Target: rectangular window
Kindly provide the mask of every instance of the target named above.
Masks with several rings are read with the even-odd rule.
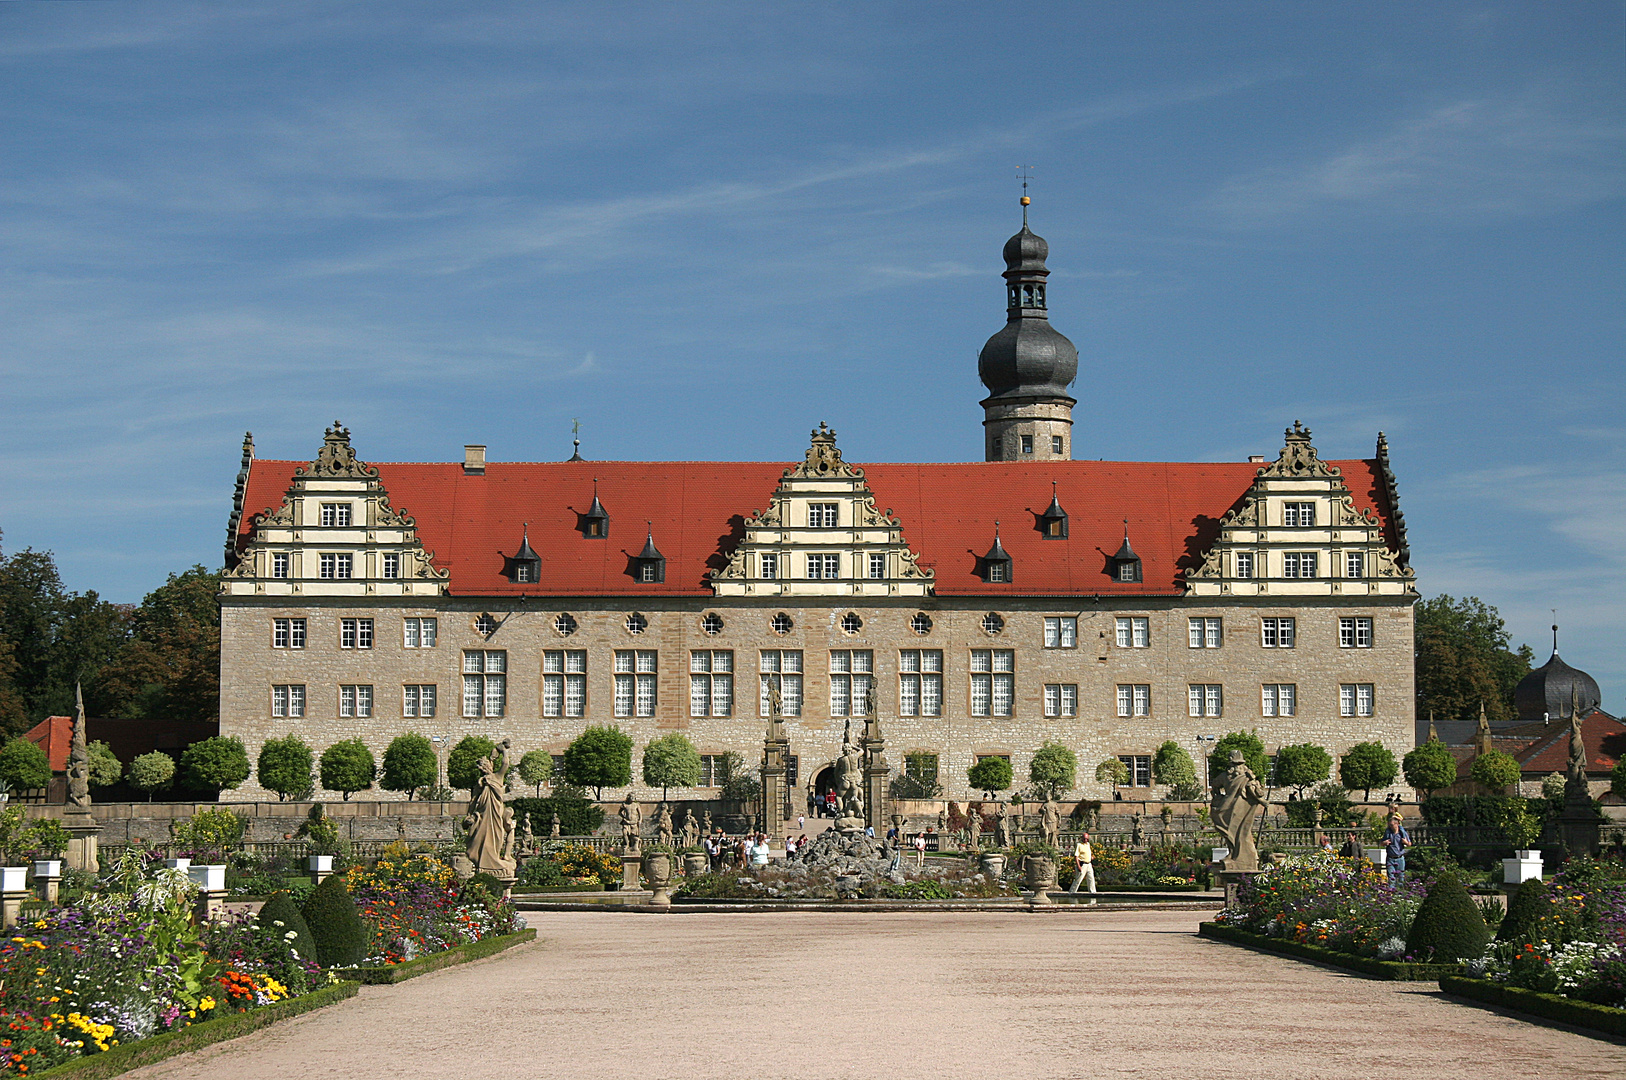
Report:
[[[1288,552],[1283,555],[1283,578],[1296,578],[1309,579],[1317,577],[1318,567],[1318,553],[1312,552]]]
[[[868,704],[873,686],[873,652],[869,650],[832,650],[830,654],[830,707],[832,716],[868,716]]]
[[[337,555],[329,553],[324,553],[319,555],[319,578],[326,580],[334,579],[336,575],[336,565]]]
[[[1069,649],[1076,647],[1077,633],[1077,617],[1045,617],[1044,622],[1044,646],[1050,649],[1058,648]]]
[[[904,772],[909,778],[925,785],[933,785],[937,783],[939,772],[939,754],[924,752],[906,754]]]
[[[1078,687],[1074,684],[1046,684],[1044,690],[1045,716],[1051,718],[1060,718],[1075,717],[1077,713]]]
[[[1374,715],[1374,684],[1345,684],[1340,686],[1340,715],[1346,717],[1369,717]]]
[[[886,575],[886,557],[884,553],[875,552],[870,553],[868,561],[870,579],[879,580],[884,579]]]
[[[371,717],[373,710],[373,687],[369,685],[354,685],[346,684],[340,686],[339,716],[344,717]]]
[[[801,650],[762,650],[759,654],[759,715],[766,717],[770,712],[771,696],[775,690],[779,695],[780,716],[800,716],[803,696],[803,655]]]
[[[369,649],[373,647],[373,618],[341,618],[340,623],[340,648],[345,649]]]
[[[1345,559],[1346,577],[1353,579],[1358,579],[1366,576],[1365,565],[1365,552],[1345,552]]]
[[[384,553],[381,557],[381,565],[380,578],[392,579],[400,577],[400,557],[398,553]]]
[[[1339,643],[1341,648],[1372,648],[1373,625],[1372,619],[1368,617],[1339,618]]]
[[[1254,575],[1254,556],[1252,552],[1236,552],[1234,556],[1235,576],[1240,579],[1251,579]]]
[[[1293,717],[1296,713],[1296,684],[1263,684],[1262,689],[1262,716],[1267,717]]]
[[[1009,571],[1010,563],[1004,560],[994,560],[987,563],[987,569],[986,580],[991,583],[1002,583],[1009,580]]]
[[[1152,687],[1144,683],[1120,683],[1118,687],[1118,716],[1152,716]]]
[[[1136,787],[1151,787],[1151,755],[1119,755],[1119,760],[1124,763],[1128,771],[1128,779],[1125,786]]]
[[[587,655],[585,650],[543,650],[543,716],[548,717],[582,717],[585,713]]]
[[[414,617],[403,619],[403,645],[407,648],[432,648],[436,645],[438,626],[437,617],[419,618]]]
[[[807,578],[812,579],[836,579],[839,575],[839,555],[834,553],[816,553],[807,555]]]
[[[698,787],[717,787],[722,785],[726,778],[727,768],[725,760],[726,754],[701,754],[701,773]]]
[[[306,647],[306,620],[302,618],[273,619],[273,648],[302,649]]]
[[[942,668],[943,654],[941,650],[919,649],[899,651],[899,714],[903,716],[917,716],[936,717],[942,715]]]
[[[1289,502],[1284,504],[1284,527],[1309,527],[1315,525],[1315,504],[1311,502]]]
[[[971,650],[971,712],[974,717],[1008,717],[1013,715],[1014,693],[1014,650]]]
[[[1263,648],[1293,648],[1295,640],[1295,618],[1262,618],[1261,623],[1261,643]]]
[[[281,579],[289,578],[289,554],[284,552],[272,553],[271,560],[271,577]]]
[[[809,511],[808,524],[810,528],[835,528],[837,524],[837,512],[838,504],[832,503],[809,503]]]
[[[761,577],[766,580],[776,580],[778,576],[778,555],[771,553],[765,553],[760,556],[761,562]]]
[[[419,685],[404,685],[403,690],[403,718],[433,718],[436,713],[437,687],[433,684],[421,684]]]
[[[1119,617],[1115,619],[1116,639],[1117,646],[1121,648],[1146,648],[1149,644],[1149,632],[1148,619],[1144,617]]]
[[[320,507],[320,525],[327,527],[349,527],[351,523],[351,504],[345,503],[323,503]]]
[[[657,650],[616,650],[614,654],[615,686],[614,714],[618,717],[654,717],[657,701]]]
[[[1052,453],[1056,455],[1060,455],[1064,453],[1064,438],[1061,436],[1051,436]]]
[[[1222,646],[1222,618],[1188,618],[1188,644],[1190,648],[1218,648]]]
[[[726,717],[732,715],[733,687],[733,652],[729,650],[691,650],[691,717]]]
[[[290,685],[273,685],[272,690],[272,716],[277,717],[299,718],[305,716],[305,686],[300,683]]]
[[[1034,453],[1034,441],[1032,435],[1020,435],[1021,443],[1021,452],[1025,455]]]
[[[1188,715],[1195,717],[1206,717],[1217,718],[1223,715],[1223,699],[1222,686],[1218,684],[1191,684],[1188,688]]]
[[[505,714],[506,694],[506,652],[501,650],[465,650],[463,654],[463,716],[468,717],[501,717]]]

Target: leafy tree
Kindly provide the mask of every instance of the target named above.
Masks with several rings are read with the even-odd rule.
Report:
[[[100,689],[99,675],[130,638],[131,608],[102,601],[95,592],[75,593],[63,589],[53,554],[26,549],[10,557],[0,556],[0,677],[0,711],[10,731],[18,732],[50,715],[71,714],[76,683],[84,684],[86,707],[91,714],[107,714],[109,702]]]
[[[969,768],[967,774],[971,788],[983,791],[986,797],[992,798],[994,792],[1010,789],[1013,776],[1011,764],[1006,758],[996,756],[982,757]]]
[[[1416,694],[1420,715],[1431,708],[1440,719],[1475,721],[1482,702],[1490,722],[1514,720],[1513,691],[1519,680],[1530,671],[1533,655],[1529,647],[1523,644],[1515,651],[1508,650],[1510,635],[1497,609],[1472,596],[1459,600],[1444,594],[1418,603],[1414,609]]]
[[[219,606],[216,599],[222,575],[197,564],[179,575],[171,574],[165,583],[147,595],[133,613],[130,639],[100,674],[99,688],[108,709],[136,717],[208,722],[218,719],[220,652]]]
[[[1048,799],[1058,798],[1076,785],[1077,758],[1074,752],[1061,744],[1046,741],[1030,762],[1029,779],[1041,795]]]
[[[1255,732],[1231,732],[1218,739],[1209,758],[1210,776],[1223,776],[1230,768],[1231,750],[1241,750],[1247,765],[1259,779],[1265,780],[1270,774],[1263,744]]]
[[[1130,777],[1127,764],[1116,757],[1109,757],[1099,763],[1094,776],[1098,782],[1110,782],[1116,792],[1117,787],[1129,781]]]
[[[46,752],[38,745],[26,739],[15,737],[8,740],[0,750],[0,782],[13,791],[18,791],[43,788],[48,786],[53,776]]]
[[[597,799],[602,801],[604,787],[621,787],[632,783],[631,754],[633,744],[631,738],[614,726],[590,726],[565,750],[563,768],[565,779],[571,783],[595,789]]]
[[[1448,787],[1457,780],[1458,764],[1443,743],[1436,739],[1428,741],[1405,754],[1402,761],[1406,782],[1415,789],[1424,793],[1426,799],[1433,791]]]
[[[377,774],[375,758],[360,738],[341,741],[330,746],[322,753],[320,761],[320,780],[324,788],[341,792],[345,802],[355,791],[371,789]]]
[[[1338,781],[1352,791],[1359,789],[1365,792],[1363,799],[1369,803],[1372,799],[1372,789],[1376,787],[1387,787],[1393,783],[1400,770],[1395,764],[1395,756],[1381,742],[1359,742],[1345,751],[1343,759],[1338,762]]]
[[[250,776],[250,766],[245,747],[239,738],[215,736],[193,744],[183,751],[180,761],[180,773],[184,787],[195,790],[217,792],[234,788]]]
[[[1520,768],[1517,761],[1511,755],[1492,749],[1474,759],[1470,769],[1470,775],[1473,780],[1489,788],[1498,791],[1518,783],[1520,778]]]
[[[410,802],[416,789],[431,786],[437,780],[438,760],[433,744],[427,737],[419,733],[411,732],[396,736],[385,749],[379,785],[383,790],[406,793]]]
[[[0,635],[0,733],[25,731],[29,727],[27,705],[23,694],[18,684],[20,669],[12,642]],[[4,620],[4,611],[0,609],[0,625]]]
[[[468,790],[472,794],[480,782],[481,772],[479,765],[480,760],[490,757],[497,747],[493,741],[482,736],[470,735],[460,740],[449,753],[447,763],[447,783],[450,788]]]
[[[283,738],[266,740],[258,756],[257,771],[260,785],[278,795],[279,800],[304,797],[312,792],[314,785],[312,773],[313,755],[309,746],[295,735],[289,735]]]
[[[1177,741],[1169,740],[1161,744],[1155,754],[1152,763],[1152,774],[1155,782],[1169,787],[1173,796],[1177,798],[1194,798],[1200,795],[1201,790],[1197,782],[1195,764],[1189,753]]]
[[[701,771],[701,760],[699,752],[685,736],[676,731],[646,744],[642,762],[642,777],[645,785],[662,787],[664,802],[669,786],[692,787],[699,785]]]
[[[106,742],[101,740],[91,741],[87,746],[89,771],[88,782],[91,787],[107,787],[119,782],[123,774],[123,766]]]
[[[1620,798],[1626,799],[1626,755],[1623,755],[1617,762],[1611,771],[1611,791]]]
[[[1332,757],[1323,747],[1310,743],[1281,746],[1276,755],[1274,781],[1277,786],[1294,788],[1301,799],[1305,795],[1305,789],[1328,779],[1331,773]]]
[[[736,752],[728,751],[714,765],[715,777],[719,785],[719,797],[724,803],[742,804],[757,797],[761,791],[760,769],[755,767],[747,768],[744,758]]]
[[[163,752],[155,751],[135,757],[130,764],[128,772],[128,779],[132,786],[147,793],[150,801],[154,792],[170,787],[176,772],[175,760]]]
[[[1567,779],[1565,775],[1556,771],[1543,778],[1542,783],[1542,796],[1554,804],[1560,803],[1564,799],[1567,785]],[[1616,793],[1626,797],[1626,793],[1618,791]]]
[[[554,769],[553,756],[546,751],[532,750],[523,755],[518,765],[518,771],[521,781],[534,786],[539,799],[541,785],[553,777]]]

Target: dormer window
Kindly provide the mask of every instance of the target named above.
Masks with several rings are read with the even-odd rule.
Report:
[[[1117,552],[1111,557],[1109,571],[1114,581],[1121,583],[1138,583],[1143,580],[1141,558],[1132,550],[1126,526],[1123,542]]]
[[[589,509],[584,513],[578,513],[578,530],[584,538],[601,539],[608,537],[609,516],[598,497],[595,480],[594,495]]]
[[[540,558],[528,543],[528,522],[522,534],[522,542],[519,549],[512,557],[505,557],[504,575],[513,583],[537,583],[540,579]]]
[[[1068,538],[1069,517],[1059,503],[1059,499],[1053,487],[1053,499],[1039,519],[1040,530],[1045,539]]]
[[[322,503],[320,507],[320,524],[325,527],[349,527],[351,523],[351,503]]]
[[[1284,527],[1313,527],[1315,523],[1315,504],[1311,502],[1286,502],[1284,506]]]
[[[639,554],[631,559],[631,573],[635,581],[642,584],[663,583],[665,578],[665,559],[654,543],[651,530],[646,536],[646,542]]]
[[[1010,583],[1013,579],[1011,558],[1002,545],[996,521],[996,533],[993,545],[979,561],[979,572],[986,583]]]

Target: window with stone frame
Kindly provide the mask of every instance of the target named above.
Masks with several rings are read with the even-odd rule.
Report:
[[[1340,688],[1340,717],[1369,717],[1375,714],[1375,693],[1373,684],[1342,684]]]
[[[614,650],[614,716],[619,717],[649,718],[655,716],[657,704],[657,650]]]
[[[837,527],[838,515],[838,503],[809,503],[808,524],[810,528],[819,528],[828,529]]]
[[[408,617],[403,620],[403,648],[432,648],[436,645],[438,634],[438,617]]]
[[[870,552],[868,558],[868,577],[873,580],[883,580],[886,576],[886,554],[879,552]]]
[[[1254,553],[1247,551],[1237,551],[1233,555],[1234,576],[1239,579],[1250,579],[1254,577]]]
[[[433,718],[436,714],[438,692],[436,684],[408,684],[403,686],[403,718]]]
[[[1288,552],[1283,554],[1283,577],[1290,579],[1312,579],[1318,577],[1318,552]]]
[[[340,649],[371,649],[373,645],[374,620],[370,618],[340,618]]]
[[[271,554],[271,577],[277,579],[287,579],[290,574],[290,558],[287,552],[276,552]]]
[[[319,518],[321,526],[328,527],[347,527],[351,526],[352,509],[350,503],[324,503],[320,505]]]
[[[1046,718],[1069,718],[1077,716],[1078,688],[1076,684],[1045,684],[1044,693],[1044,708]]]
[[[1124,786],[1149,788],[1151,784],[1151,755],[1132,755],[1118,755],[1119,760],[1124,763],[1128,771],[1128,779]]]
[[[381,577],[387,579],[394,579],[400,577],[400,554],[391,552],[381,555]]]
[[[1339,619],[1339,643],[1341,648],[1367,649],[1372,647],[1373,637],[1373,620],[1369,617],[1348,617]]]
[[[482,717],[503,717],[506,706],[506,650],[479,650],[464,650],[463,657],[463,716],[471,718]]]
[[[1267,617],[1261,619],[1261,644],[1263,648],[1271,648],[1290,649],[1295,647],[1296,631],[1295,618]]]
[[[801,716],[803,696],[803,650],[760,650],[759,655],[759,715],[766,718],[770,712],[770,702],[773,691],[778,690],[780,702],[780,716]]]
[[[373,686],[365,684],[341,684],[339,688],[339,716],[345,718],[366,718],[373,716]]]
[[[838,553],[811,553],[806,556],[807,578],[811,580],[826,579],[833,580],[839,578],[839,570],[840,558]]]
[[[943,651],[934,649],[906,649],[899,652],[899,715],[909,717],[936,717],[942,715]]]
[[[1001,649],[972,649],[970,656],[970,712],[973,717],[1011,717],[1014,710],[1014,686],[1015,650]]]
[[[1048,649],[1071,649],[1077,646],[1077,617],[1045,617],[1043,622],[1044,630],[1044,647]]]
[[[300,718],[304,717],[306,712],[306,687],[302,684],[279,684],[272,687],[272,696],[271,711],[273,717]]]
[[[1316,524],[1315,506],[1314,502],[1286,502],[1284,506],[1284,516],[1283,523],[1284,527],[1312,527]]]
[[[1144,717],[1150,715],[1150,684],[1119,684],[1116,689],[1117,715],[1121,717]]]
[[[1364,552],[1356,551],[1345,552],[1345,577],[1352,579],[1359,579],[1366,577],[1366,558]]]
[[[1147,617],[1115,617],[1115,633],[1117,648],[1149,648],[1149,623]]]
[[[774,580],[778,579],[779,559],[777,553],[763,553],[759,556],[760,562],[760,576],[765,580]]]
[[[1188,618],[1188,646],[1195,649],[1204,648],[1212,649],[1221,647],[1223,643],[1223,624],[1221,618]]]
[[[1296,715],[1296,684],[1262,684],[1261,714],[1265,717],[1291,717]]]
[[[1189,684],[1188,689],[1188,715],[1195,717],[1218,718],[1223,716],[1223,688],[1221,684]]]
[[[305,618],[273,618],[273,640],[272,644],[274,648],[298,650],[306,647],[307,623]]]
[[[830,712],[832,716],[847,716],[862,717],[868,715],[867,703],[873,686],[873,650],[831,650],[830,655]]]
[[[585,716],[587,659],[586,650],[543,649],[542,715],[549,718],[564,717],[577,718]]]
[[[727,717],[732,715],[733,693],[733,652],[729,650],[692,650],[690,670],[691,688],[691,717]]]

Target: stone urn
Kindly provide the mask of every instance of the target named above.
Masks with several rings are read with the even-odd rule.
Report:
[[[1029,854],[1025,861],[1025,876],[1027,886],[1031,893],[1031,903],[1038,905],[1053,904],[1048,891],[1056,886],[1056,869],[1054,860],[1048,856]]]
[[[644,854],[642,861],[642,871],[646,882],[653,892],[650,904],[661,907],[670,906],[671,900],[667,890],[670,885],[673,868],[673,857],[665,852],[649,851]]]
[[[192,860],[189,858],[171,858],[163,861],[165,867],[171,869],[178,870],[184,873],[189,872]]]
[[[1001,880],[1004,875],[1006,860],[1004,853],[994,852],[981,853],[979,860],[981,870],[993,880]]]
[[[19,893],[27,889],[28,866],[0,867],[0,892]]]
[[[685,875],[691,877],[705,874],[709,868],[709,860],[705,852],[688,852],[683,857],[683,866]]]
[[[1543,867],[1540,849],[1521,849],[1516,851],[1514,858],[1503,859],[1503,885],[1508,886],[1520,885],[1526,881],[1542,879]]]

